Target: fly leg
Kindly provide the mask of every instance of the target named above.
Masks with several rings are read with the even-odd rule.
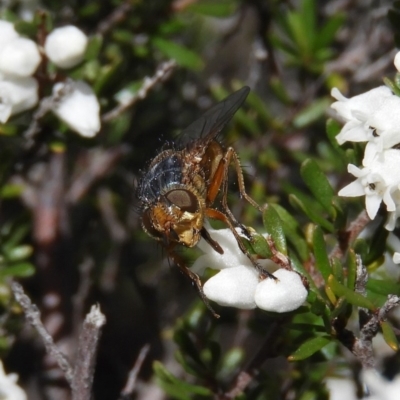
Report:
[[[223,213],[215,209],[207,208],[205,212],[206,212],[206,216],[213,219],[217,219],[225,223],[229,228],[232,232],[237,242],[240,249],[248,258],[252,263],[256,269],[259,273],[262,279],[269,278],[276,280],[277,278],[273,275],[267,271],[260,265],[256,261],[252,255],[249,252],[245,246],[242,239],[236,230],[234,225],[227,216]]]
[[[168,255],[174,262],[178,267],[180,269],[181,273],[188,277],[197,288],[199,294],[203,302],[209,310],[210,310],[214,317],[218,318],[220,317],[214,310],[211,306],[207,298],[204,293],[201,280],[200,280],[199,276],[188,268],[185,263],[182,259],[177,253],[173,251],[173,248],[168,248]]]

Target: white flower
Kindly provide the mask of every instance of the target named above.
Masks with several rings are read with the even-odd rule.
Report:
[[[53,109],[54,113],[62,120],[73,130],[85,137],[94,137],[100,129],[100,114],[99,116],[100,106],[97,97],[89,85],[82,81],[77,81],[75,82],[68,82],[67,84],[59,83],[54,86],[53,90],[53,94],[62,98],[58,101],[57,101]]]
[[[373,112],[380,108],[385,99],[389,97],[395,97],[387,86],[380,86],[360,95],[349,98],[344,97],[337,88],[332,88],[331,95],[338,100],[331,105],[346,122],[341,131],[336,137],[339,144],[343,144],[347,141],[360,142],[367,141],[373,138],[374,131],[369,126],[367,122]]]
[[[88,38],[81,30],[74,26],[70,25],[55,29],[47,36],[45,43],[45,52],[49,59],[57,66],[61,68],[71,68],[78,64],[83,60],[88,42]]]
[[[206,253],[197,259],[192,268],[196,272],[202,273],[207,267],[221,270],[204,284],[203,290],[207,298],[223,306],[229,306],[241,309],[251,309],[257,306],[262,309],[277,312],[285,312],[294,310],[303,304],[307,296],[307,291],[301,281],[300,277],[294,272],[280,269],[273,273],[278,279],[266,278],[260,282],[259,273],[248,258],[242,253],[232,232],[228,229],[214,230],[208,226],[207,228],[212,238],[218,242],[224,251],[222,255],[218,253],[203,239],[199,242],[200,249]],[[259,264],[271,273],[279,267],[270,260],[259,260]]]
[[[0,80],[0,123],[6,123],[10,116],[34,107],[38,101],[38,85],[36,79],[29,77],[23,78],[9,78]]]
[[[13,24],[7,21],[1,20],[0,21],[0,50],[6,44],[14,39],[18,38],[19,34],[15,31],[14,26]]]
[[[20,37],[6,43],[2,48],[0,52],[0,71],[5,74],[15,77],[27,77],[33,74],[36,70],[41,60],[40,54],[36,43],[29,39]]]
[[[366,196],[366,209],[369,217],[374,220],[380,205],[383,200],[386,205],[389,212],[396,211],[396,204],[391,194],[395,192],[400,182],[400,176],[398,172],[400,167],[400,150],[392,149],[383,151],[380,157],[374,159],[368,167],[360,169],[350,163],[348,166],[348,172],[354,175],[357,179],[339,191],[339,196],[349,197]]]
[[[391,381],[389,381],[384,378],[373,369],[365,369],[362,374],[363,379],[367,386],[371,395],[365,398],[365,400],[398,400],[400,391],[400,375],[398,375]]]
[[[368,138],[369,142],[366,147],[363,164],[368,165],[374,158],[376,154],[380,153],[385,149],[389,149],[400,142],[400,132],[399,128],[400,124],[400,98],[394,95],[384,99],[380,108],[377,109],[368,119],[366,123],[372,131],[372,136]]]
[[[397,52],[395,56],[394,61],[395,68],[396,68],[399,73],[400,71],[400,52]]]
[[[26,394],[21,387],[17,385],[18,376],[14,373],[6,375],[3,366],[2,362],[0,360],[0,400],[26,400],[27,398]]]
[[[263,310],[281,313],[292,311],[300,307],[305,302],[308,293],[302,282],[300,277],[296,272],[283,269],[279,269],[272,274],[277,278],[277,280],[269,279],[268,278],[260,282],[257,286],[255,294],[255,302],[258,307]]]

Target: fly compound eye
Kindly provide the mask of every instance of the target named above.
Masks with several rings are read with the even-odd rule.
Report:
[[[199,208],[199,202],[196,196],[191,192],[187,190],[183,189],[175,189],[168,192],[165,196],[170,202],[178,207],[184,212],[195,213]]]

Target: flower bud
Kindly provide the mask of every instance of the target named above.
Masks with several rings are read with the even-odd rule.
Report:
[[[76,82],[70,82],[66,84],[60,83],[56,84],[53,89],[53,94],[61,96],[61,99],[55,105],[53,109],[54,113],[62,120],[73,130],[82,136],[87,137],[94,137],[100,129],[100,115],[99,117],[100,106],[97,98],[90,86],[81,80]],[[61,93],[65,90],[65,94]]]
[[[24,111],[33,107],[38,103],[38,85],[36,80],[31,77],[26,77],[24,78],[9,78],[0,80],[0,122],[5,124],[11,115]]]
[[[14,39],[18,38],[19,36],[17,32],[15,31],[14,26],[13,24],[7,21],[1,20],[0,21],[0,49],[6,44]]]
[[[80,63],[83,59],[87,47],[88,39],[86,35],[81,30],[74,26],[71,25],[55,29],[47,36],[45,43],[45,52],[49,59],[57,66],[61,68],[70,68]]]
[[[300,276],[295,272],[284,269],[280,269],[272,274],[279,280],[275,281],[272,279],[268,278],[259,283],[256,289],[254,299],[257,306],[261,309],[268,311],[276,312],[280,313],[292,311],[300,307],[306,300],[308,293],[302,282]]]
[[[13,77],[28,77],[34,73],[40,63],[41,59],[37,45],[32,40],[20,37],[10,41],[4,45],[0,52],[0,72]]]

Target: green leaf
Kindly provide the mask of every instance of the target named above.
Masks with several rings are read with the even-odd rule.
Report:
[[[342,282],[344,281],[343,274],[343,265],[342,261],[335,257],[331,261],[332,273],[336,279],[340,282]]]
[[[155,374],[158,379],[158,382],[162,389],[170,396],[175,399],[186,400],[193,398],[194,395],[210,398],[212,393],[208,389],[203,386],[194,385],[181,380],[177,378],[166,369],[158,360],[153,363],[153,369]]]
[[[333,195],[334,197],[334,191],[329,182],[326,176],[319,167],[317,163],[311,159],[307,159],[301,166],[301,175],[304,181],[317,200],[331,216],[335,213],[332,205]]]
[[[392,326],[389,322],[385,321],[381,321],[380,324],[382,331],[383,336],[385,341],[394,351],[398,351],[399,350],[399,346],[397,338]]]
[[[12,262],[15,261],[20,261],[27,258],[31,256],[33,252],[33,247],[29,245],[21,245],[14,247],[10,250],[6,252],[6,254],[7,260]]]
[[[304,128],[314,123],[323,117],[324,117],[326,110],[332,102],[331,98],[325,97],[323,98],[319,98],[303,109],[295,116],[293,120],[293,124],[295,128],[300,129]]]
[[[316,29],[316,6],[314,0],[303,0],[302,2],[300,11],[301,15],[300,15],[302,23],[302,27],[306,38],[308,43],[308,48],[310,49],[314,48],[314,42],[316,37],[318,37]]]
[[[325,229],[330,232],[334,232],[334,226],[327,219],[313,211],[313,210],[305,205],[304,202],[294,195],[290,195],[289,198],[290,203],[295,207],[301,210],[306,215],[310,218],[311,221],[318,225],[319,225]]]
[[[313,246],[316,266],[321,273],[325,281],[326,281],[332,273],[332,271],[327,252],[326,245],[322,229],[318,225],[314,229],[312,238],[313,242]]]
[[[299,361],[308,358],[320,350],[331,342],[331,339],[327,336],[319,336],[310,339],[303,343],[293,354],[288,357],[288,361]]]
[[[204,368],[204,364],[195,345],[187,332],[183,329],[179,329],[175,331],[174,337],[174,341],[178,344],[180,348],[185,354],[186,355],[190,356],[196,363],[202,365]]]
[[[396,282],[391,281],[387,280],[381,280],[369,278],[367,283],[366,286],[367,289],[379,294],[386,296],[392,294],[399,296],[400,296],[400,285]]]
[[[339,297],[343,297],[350,303],[356,306],[369,309],[369,310],[374,311],[376,308],[374,304],[368,299],[360,294],[353,291],[348,288],[340,283],[332,274],[328,279],[328,287],[331,288],[334,293]]]
[[[282,222],[278,214],[273,207],[268,206],[265,210],[263,214],[263,223],[265,228],[272,238],[278,251],[286,255],[287,255],[287,248],[285,235],[283,229]]]
[[[34,266],[31,263],[27,262],[23,262],[11,266],[7,266],[6,268],[0,270],[0,277],[4,278],[9,276],[14,277],[29,277],[35,274],[35,270]]]
[[[336,33],[343,24],[345,20],[345,16],[342,14],[338,14],[329,18],[327,22],[315,37],[315,49],[323,48],[330,45],[333,40],[334,40]]]
[[[97,59],[99,55],[103,42],[103,37],[100,35],[94,35],[89,38],[89,40],[85,54],[85,60],[87,61]]]
[[[240,365],[243,362],[245,355],[244,349],[240,347],[233,347],[228,350],[224,355],[222,359],[221,366],[218,372],[219,375],[223,377],[227,377],[235,371]]]
[[[180,65],[187,68],[198,71],[203,69],[204,65],[203,61],[200,56],[193,51],[183,46],[171,41],[164,39],[160,37],[155,37],[152,41],[153,45],[162,53],[167,57],[176,61]]]
[[[342,148],[338,143],[336,139],[336,137],[339,133],[341,129],[341,125],[336,121],[332,119],[328,119],[326,125],[326,130],[328,138],[331,144],[337,152],[339,152],[343,157],[345,153]]]
[[[268,206],[275,209],[281,220],[283,229],[286,237],[291,243],[294,246],[302,261],[306,261],[309,257],[309,251],[307,243],[303,236],[299,225],[296,219],[286,210],[278,204],[271,204]]]
[[[366,258],[363,260],[366,265],[368,265],[381,258],[385,252],[386,248],[387,238],[390,232],[384,228],[385,221],[381,221],[383,222],[375,230],[370,242],[371,243],[370,250]]]
[[[256,233],[251,233],[251,239],[250,244],[254,252],[258,255],[265,259],[268,259],[272,257],[272,253],[266,240],[265,237]]]

